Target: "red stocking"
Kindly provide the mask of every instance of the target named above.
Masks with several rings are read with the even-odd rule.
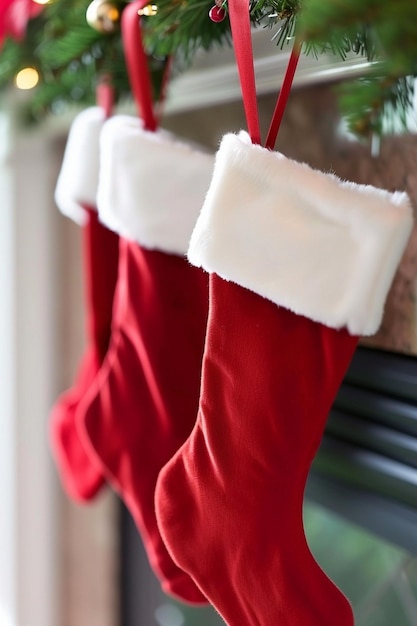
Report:
[[[160,473],[156,493],[157,517],[161,533],[176,564],[191,575],[229,626],[353,626],[351,605],[319,567],[307,546],[302,519],[303,494],[308,471],[321,439],[327,415],[355,349],[358,334],[374,332],[380,321],[385,297],[410,232],[411,214],[406,194],[395,194],[342,182],[254,145],[245,134],[225,136],[218,154],[212,184],[189,246],[190,262],[211,272],[209,316],[198,418],[190,438]]]
[[[79,438],[74,419],[76,408],[90,387],[105,356],[110,338],[113,299],[117,276],[118,258],[118,236],[99,223],[96,210],[86,207],[94,205],[98,181],[99,133],[104,120],[104,112],[99,108],[91,108],[81,113],[75,120],[71,128],[56,191],[56,201],[61,211],[83,225],[83,255],[85,282],[85,297],[87,317],[87,348],[80,364],[75,382],[57,401],[51,412],[50,421],[51,446],[62,481],[68,495],[79,502],[91,499],[102,485],[104,480],[100,469],[87,453]]]
[[[158,531],[154,509],[154,490],[159,471],[188,437],[194,424],[198,406],[201,366],[208,308],[208,285],[205,273],[189,264],[184,255],[190,235],[211,176],[212,158],[172,141],[166,134],[145,132],[134,118],[116,117],[106,123],[102,136],[102,175],[100,180],[99,203],[100,213],[107,223],[117,224],[121,233],[128,233],[140,243],[121,238],[119,273],[111,345],[94,390],[79,408],[77,416],[81,433],[104,473],[126,503],[142,536],[149,559],[166,592],[191,603],[207,603],[206,599],[188,576],[176,566],[168,554]]]

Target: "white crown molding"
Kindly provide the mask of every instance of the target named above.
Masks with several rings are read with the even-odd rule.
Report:
[[[234,101],[241,97],[241,93],[233,49],[227,46],[213,48],[211,51],[198,51],[191,67],[174,78],[170,86],[165,109],[166,113],[176,113]],[[257,29],[252,33],[257,89],[258,95],[277,93],[283,79],[290,54],[289,48],[281,51],[271,39],[274,33],[268,29]],[[331,55],[322,55],[317,59],[312,55],[302,55],[294,79],[294,87],[299,87],[343,79],[344,80],[364,74],[372,65],[363,58],[354,55],[343,61]]]

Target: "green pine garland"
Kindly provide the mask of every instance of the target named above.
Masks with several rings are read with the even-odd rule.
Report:
[[[362,79],[340,86],[340,104],[352,130],[359,135],[388,132],[393,128],[408,129],[414,93],[414,79],[417,75],[417,3],[409,0],[250,0],[250,13],[253,25],[271,30],[271,44],[282,48],[296,31],[304,42],[304,51],[315,56],[331,52],[344,60],[349,52],[376,62],[373,70]],[[71,104],[89,105],[94,102],[96,82],[104,74],[111,73],[118,101],[129,96],[130,92],[123,56],[120,33],[102,34],[88,26],[85,15],[90,0],[53,0],[38,17],[29,22],[25,41],[19,42],[7,39],[0,53],[0,93],[10,87],[17,72],[24,66],[36,66],[42,79],[26,106],[26,120],[39,121],[49,114],[59,112]],[[166,56],[174,54],[184,68],[199,48],[208,49],[214,45],[230,45],[229,20],[215,24],[207,17],[214,0],[157,0],[158,11],[156,15],[143,19],[146,46],[149,53],[157,91]],[[126,3],[121,0],[115,0],[121,10]],[[227,13],[227,0],[223,4]]]

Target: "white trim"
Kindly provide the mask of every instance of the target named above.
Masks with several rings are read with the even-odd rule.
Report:
[[[104,123],[100,143],[100,172],[97,202],[100,220],[109,228],[149,249],[157,249],[171,253],[185,255],[190,237],[210,183],[215,158],[201,149],[180,140],[170,133],[162,130],[151,132],[144,130],[138,117],[116,116]]]
[[[10,133],[9,118],[4,114],[0,115],[0,184],[2,199],[0,215],[0,292],[2,296],[0,301],[0,470],[1,515],[0,522],[0,624],[7,626],[18,626],[17,611],[16,559],[17,543],[16,520],[16,416],[15,341],[16,330],[15,315],[15,247],[14,243],[15,227],[15,217],[13,201],[13,176],[7,161],[10,148]]]
[[[56,298],[58,283],[55,244],[57,233],[55,226],[59,218],[52,198],[55,158],[50,143],[39,132],[30,135],[22,128],[15,136],[12,159],[16,179],[15,196],[16,226],[16,332],[17,450],[17,472],[18,592],[18,625],[41,624],[45,626],[55,626],[57,622],[59,598],[57,580],[58,562],[57,540],[58,504],[56,487],[46,433],[46,426],[51,404],[56,392],[57,383]]]
[[[224,136],[217,155],[213,178],[203,207],[191,239],[188,257],[191,263],[239,284],[294,312],[335,328],[347,327],[352,334],[366,335],[375,333],[381,323],[386,296],[410,235],[413,221],[411,206],[407,194],[402,192],[391,193],[374,187],[343,182],[333,175],[323,173],[291,160],[280,154],[252,144],[247,133],[242,130],[239,135],[229,134]]]
[[[241,92],[233,49],[226,44],[208,51],[197,51],[191,67],[176,77],[169,86],[168,98],[164,108],[168,114],[186,111],[239,100],[241,96]],[[274,31],[269,29],[259,28],[252,31],[257,91],[259,96],[278,92],[283,79],[290,54],[288,46],[282,50],[277,47],[275,42],[271,41]],[[327,54],[316,59],[313,55],[302,55],[294,79],[294,87],[301,87],[343,79],[349,79],[366,73],[372,65],[365,58],[355,55],[350,55],[345,62],[338,57]]]
[[[62,164],[55,190],[55,200],[58,207],[61,212],[79,224],[84,224],[88,218],[83,206],[95,207],[99,173],[99,139],[104,120],[104,111],[98,107],[90,107],[77,115],[71,125],[68,136]]]
[[[0,474],[2,501],[0,543],[0,616],[8,626],[28,626],[32,624],[54,626],[58,623],[57,608],[58,600],[56,526],[58,519],[55,485],[46,434],[46,421],[54,394],[55,352],[54,319],[56,304],[54,248],[54,217],[57,213],[52,201],[54,156],[41,133],[16,132],[10,131],[9,149],[0,164],[2,181],[1,239],[0,304],[1,341],[0,360],[1,373],[0,380],[1,415]]]

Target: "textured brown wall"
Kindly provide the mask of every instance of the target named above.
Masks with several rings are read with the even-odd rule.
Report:
[[[391,190],[407,190],[414,206],[417,211],[417,137],[412,135],[382,139],[378,157],[373,157],[369,144],[363,145],[342,134],[335,95],[332,88],[326,85],[295,91],[291,96],[277,143],[277,149],[289,157],[307,163],[316,168],[334,173],[342,178]],[[417,233],[415,228],[388,298],[383,324],[378,334],[365,341],[368,345],[417,355],[416,308],[417,270]],[[191,138],[215,149],[223,133],[246,128],[241,103],[174,115],[164,124],[180,135]],[[260,99],[259,108],[264,137],[275,101],[275,97],[268,96]]]

